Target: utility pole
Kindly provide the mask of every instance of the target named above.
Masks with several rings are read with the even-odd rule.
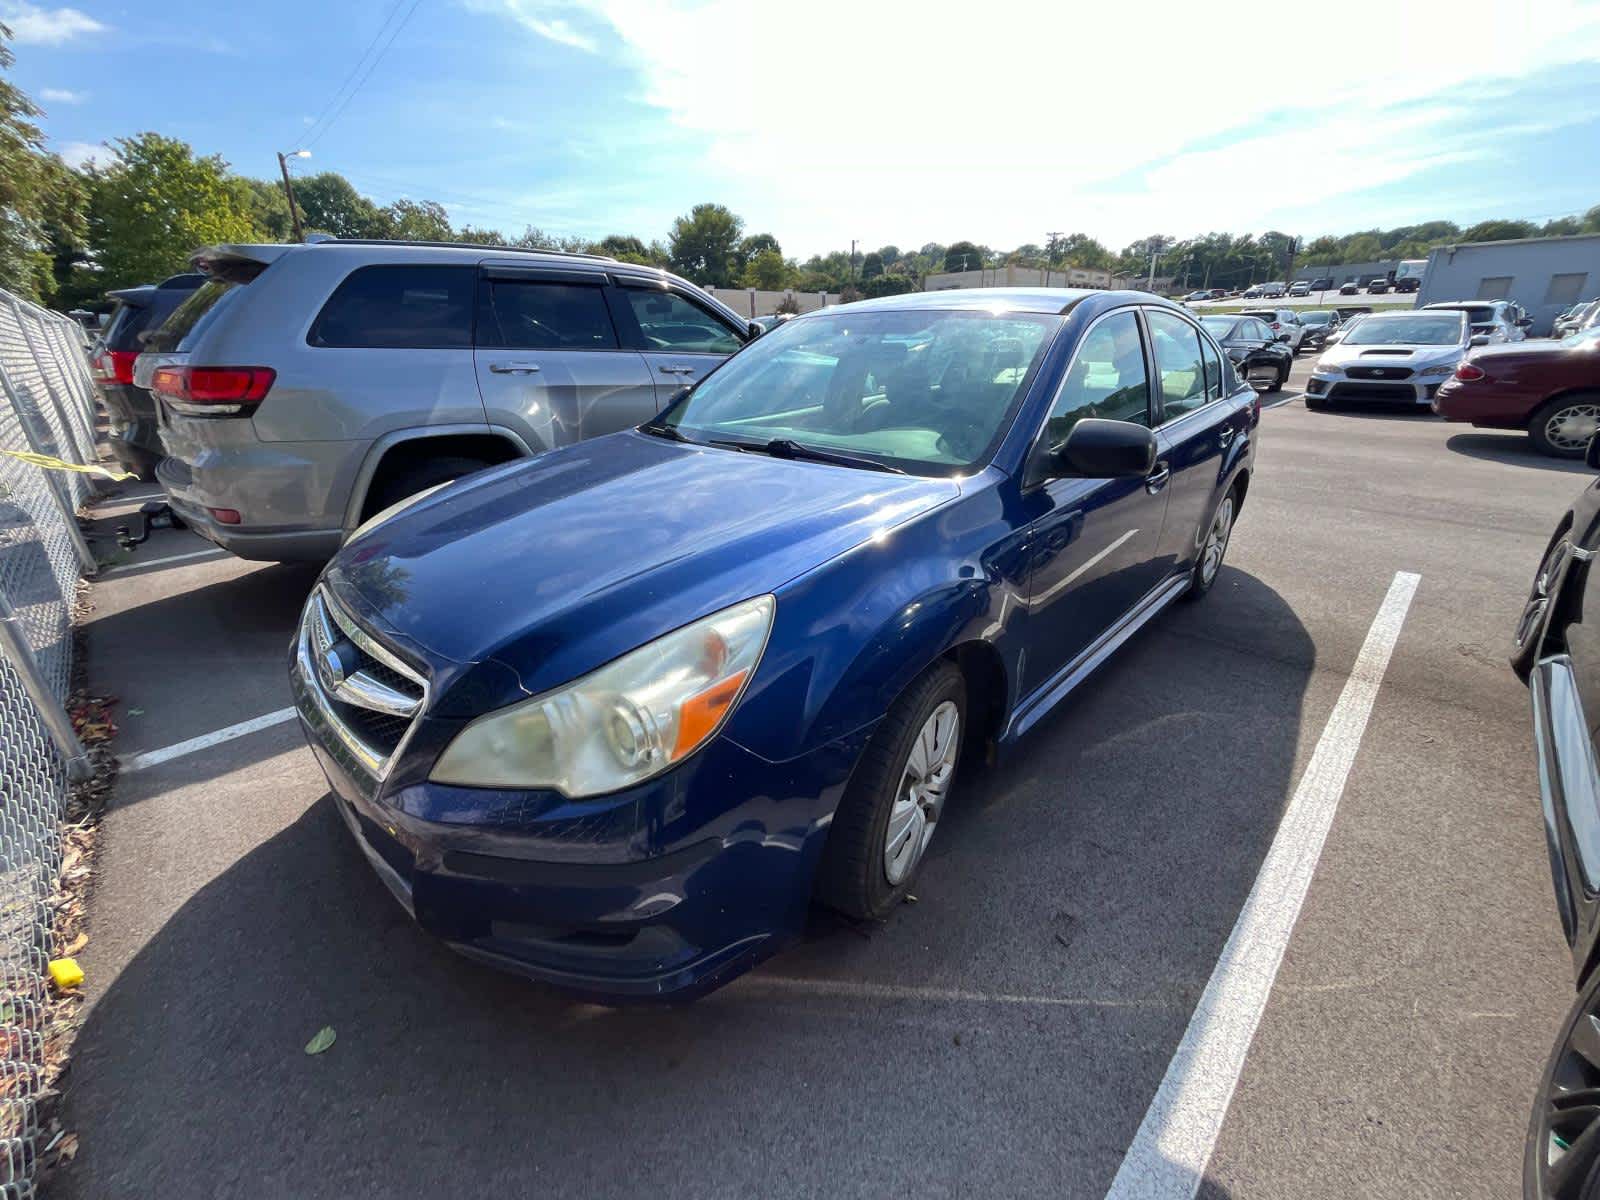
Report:
[[[852,238],[850,256],[850,277],[853,285],[856,278],[856,268],[855,264],[857,240]]]
[[[1054,267],[1058,253],[1059,243],[1063,231],[1047,231],[1047,242],[1046,246],[1047,260],[1045,286],[1049,286],[1050,281],[1049,277],[1051,269]]]
[[[285,193],[290,214],[294,241],[298,243],[304,240],[302,224],[293,190],[287,165],[287,158],[310,158],[310,151],[302,149],[286,154],[282,152],[277,153]]]

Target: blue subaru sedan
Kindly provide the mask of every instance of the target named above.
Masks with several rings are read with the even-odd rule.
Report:
[[[642,426],[484,472],[398,505],[354,534],[308,598],[291,657],[296,707],[346,823],[377,873],[421,925],[469,956],[605,999],[696,995],[737,975],[799,933],[813,901],[861,918],[881,918],[908,894],[969,756],[1008,746],[1167,604],[1211,589],[1250,484],[1260,403],[1209,335],[1182,309],[1148,294],[1041,289],[928,292],[842,306],[798,318],[757,339]]]

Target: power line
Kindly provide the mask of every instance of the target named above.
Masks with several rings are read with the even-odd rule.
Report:
[[[375,33],[335,92],[314,119],[304,128],[296,132],[295,138],[304,139],[320,125],[362,68],[390,24],[406,0],[395,0]]]
[[[303,148],[309,149],[327,133],[336,122],[350,102],[361,89],[392,46],[423,0],[412,0],[411,5],[359,79],[333,112],[329,115],[320,131],[302,143]]]

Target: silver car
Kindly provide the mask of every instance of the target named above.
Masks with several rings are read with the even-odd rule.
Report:
[[[668,273],[600,257],[449,244],[329,240],[308,245],[226,245],[201,251],[193,261],[210,279],[153,335],[135,369],[158,398],[165,457],[156,470],[175,511],[204,537],[244,558],[324,560],[367,518],[414,493],[475,470],[641,423],[759,332],[704,291]]]
[[[1324,409],[1330,401],[1374,402],[1430,406],[1434,393],[1453,373],[1470,346],[1486,344],[1488,335],[1470,333],[1467,314],[1454,310],[1431,311],[1426,309],[1363,315],[1329,337],[1329,344],[1315,365],[1304,396],[1307,409]]]
[[[1424,306],[1424,310],[1444,310],[1459,311],[1467,314],[1474,335],[1484,335],[1488,344],[1526,340],[1526,329],[1533,323],[1514,302],[1502,300],[1481,300],[1474,301],[1435,302]]]

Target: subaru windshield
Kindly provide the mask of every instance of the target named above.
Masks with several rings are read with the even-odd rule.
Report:
[[[921,475],[962,474],[986,461],[1008,428],[1025,388],[1059,319],[1050,315],[956,310],[842,311],[795,320],[755,341],[643,429],[671,437],[833,462],[877,464]]]
[[[1343,345],[1450,345],[1462,342],[1464,318],[1458,311],[1434,313],[1379,314],[1365,316],[1343,338]]]

